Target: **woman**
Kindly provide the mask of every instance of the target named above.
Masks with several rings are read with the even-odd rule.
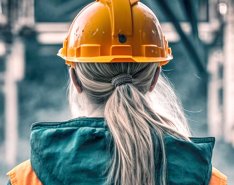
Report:
[[[169,86],[167,81],[160,75],[161,66],[166,64],[173,56],[157,19],[151,10],[137,0],[100,0],[90,4],[81,11],[73,22],[59,54],[69,66],[71,80],[69,98],[73,116],[78,118],[60,123],[38,123],[33,125],[31,136],[31,159],[21,164],[8,173],[12,185],[36,184],[53,185],[67,184],[72,185],[101,185],[105,184],[124,185],[152,185],[156,184],[165,185],[175,185],[226,184],[226,177],[215,169],[212,170],[211,160],[214,138],[190,138],[190,134],[185,117],[173,91]]]

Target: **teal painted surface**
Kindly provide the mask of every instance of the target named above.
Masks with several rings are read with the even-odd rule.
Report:
[[[41,0],[39,1],[35,1],[36,4],[35,9],[36,21],[39,22],[71,22],[79,11],[88,4],[94,2],[94,0],[84,0],[80,1],[68,0],[67,1],[61,0],[51,0],[49,1],[45,0]],[[161,22],[170,22],[170,20],[161,9],[160,6],[160,0],[142,0],[141,2],[145,4],[153,10],[156,14]],[[178,20],[181,21],[188,21],[188,19],[183,9],[184,9],[182,0],[165,0],[169,2],[170,7],[173,11],[177,12]],[[192,2],[193,7],[195,7],[196,11],[200,17],[199,20],[202,21],[207,21],[207,16],[205,12],[199,12],[200,8],[206,6],[207,6],[207,4],[208,0],[186,0]]]

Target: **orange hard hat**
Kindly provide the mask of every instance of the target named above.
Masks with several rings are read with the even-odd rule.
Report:
[[[95,2],[91,3],[81,10],[81,11],[74,20],[70,27],[68,34],[63,44],[63,48],[60,49],[58,55],[64,59],[69,66],[77,62],[94,63],[92,62],[100,63],[123,62],[155,62],[164,65],[173,58],[171,50],[169,47],[157,18],[149,8],[137,0],[96,0]]]

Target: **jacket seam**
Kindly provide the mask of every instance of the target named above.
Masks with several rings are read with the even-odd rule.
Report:
[[[33,123],[31,129],[34,129],[34,127],[39,127],[43,125],[44,126],[50,126],[65,125],[74,124],[78,122],[81,123],[86,123],[91,121],[95,121],[94,120],[98,123],[100,123],[104,121],[105,123],[105,118],[101,117],[96,117],[98,118],[92,117],[93,118],[85,117],[81,117],[79,118],[75,118],[67,121],[59,122],[39,122]]]

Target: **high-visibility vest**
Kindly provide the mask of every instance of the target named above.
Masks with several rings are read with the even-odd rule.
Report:
[[[227,185],[227,177],[218,170],[217,169],[213,167],[212,169],[212,173],[209,185]]]
[[[32,168],[30,161],[31,160],[28,160],[24,162],[17,166],[9,172],[6,174],[8,175],[10,179],[11,185],[43,185]],[[227,177],[215,168],[213,166],[212,173],[209,185],[227,185]]]
[[[36,174],[32,168],[30,160],[28,160],[20,164],[14,168],[9,172],[6,174],[8,175],[10,179],[11,185],[43,185],[38,178]]]

